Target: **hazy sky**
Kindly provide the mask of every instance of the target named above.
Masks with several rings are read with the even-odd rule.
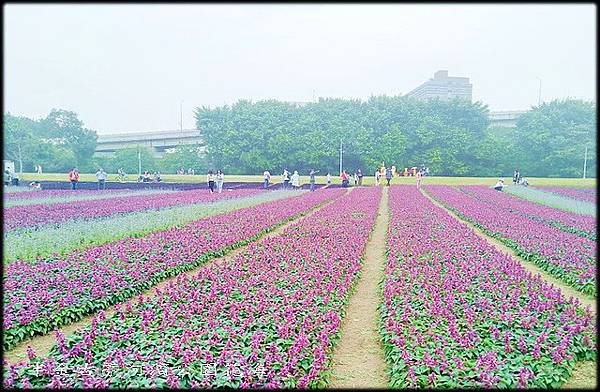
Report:
[[[53,107],[76,111],[87,126],[102,134],[114,132],[180,129],[180,103],[183,99],[183,128],[195,128],[193,109],[198,106],[231,104],[239,99],[309,101],[314,96],[363,98],[382,94],[391,95],[404,94],[428,79],[439,69],[447,69],[451,76],[469,76],[473,85],[473,98],[487,103],[491,110],[527,109],[538,101],[539,77],[542,81],[542,100],[568,96],[596,100],[595,5],[533,5],[381,4],[377,5],[303,4],[154,5],[150,4],[111,5],[61,5],[4,5],[4,111],[35,118],[44,117]]]

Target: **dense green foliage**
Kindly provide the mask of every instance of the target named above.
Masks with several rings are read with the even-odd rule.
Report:
[[[583,173],[583,140],[589,141],[588,164],[588,176],[595,176],[595,135],[596,129],[595,104],[577,100],[555,101],[536,108],[519,119],[518,128],[489,128],[488,109],[479,102],[473,104],[460,100],[423,102],[407,97],[377,96],[365,101],[337,99],[324,99],[301,106],[272,100],[253,103],[242,100],[232,106],[196,108],[196,123],[208,148],[209,166],[235,174],[255,174],[267,169],[278,174],[284,168],[306,172],[313,168],[338,174],[340,141],[343,141],[344,168],[352,172],[358,168],[369,174],[384,162],[399,168],[427,165],[433,175],[473,176],[510,176],[515,168],[520,168],[522,175],[578,177]]]
[[[53,109],[47,117],[38,120],[34,120],[24,117],[14,116],[9,113],[5,113],[3,124],[4,158],[15,161],[17,170],[34,171],[35,165],[42,165],[44,171],[55,172],[67,171],[72,167],[76,166],[85,171],[90,169],[91,158],[96,148],[97,135],[95,131],[85,128],[82,122],[77,118],[77,114],[71,111]]]

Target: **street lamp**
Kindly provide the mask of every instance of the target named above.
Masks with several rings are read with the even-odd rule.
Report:
[[[339,171],[340,175],[342,174],[343,152],[343,143],[341,138],[340,141],[340,147],[339,164]]]
[[[588,149],[587,144],[585,148],[584,158],[583,175],[583,179],[587,178],[586,177],[587,163],[587,153]]]
[[[181,132],[183,132],[182,117],[182,108],[183,100],[181,100],[180,103],[180,128]]]

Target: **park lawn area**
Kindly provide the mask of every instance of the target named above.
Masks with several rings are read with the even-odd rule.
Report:
[[[466,185],[482,185],[493,186],[499,177],[444,177],[432,176],[423,178],[423,184]],[[596,178],[591,178],[584,179],[576,178],[545,178],[527,177],[530,186],[588,187],[596,187]],[[68,173],[46,173],[42,174],[30,173],[23,173],[21,176],[21,182],[27,182],[35,180],[40,181],[68,181]],[[173,183],[198,183],[206,181],[206,174],[198,175],[187,175],[161,174],[162,182]],[[263,175],[229,175],[225,174],[225,182],[263,182]],[[415,184],[415,177],[395,177],[392,181],[393,184]],[[96,181],[95,174],[89,173],[82,173],[80,176],[80,182]],[[374,185],[375,181],[373,176],[363,177],[363,185]],[[280,174],[272,176],[271,183],[281,183],[282,179]],[[341,184],[340,177],[332,174],[332,184]],[[137,182],[137,174],[130,174],[127,182]],[[326,176],[317,176],[317,183],[322,184],[326,182]],[[300,176],[301,185],[309,182],[309,176]],[[116,174],[109,174],[108,181],[112,182],[116,181]],[[510,176],[503,177],[507,186],[512,181]],[[385,178],[381,180],[385,184]]]

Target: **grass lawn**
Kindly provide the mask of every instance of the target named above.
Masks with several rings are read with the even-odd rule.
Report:
[[[481,185],[492,186],[497,182],[498,177],[439,177],[434,176],[423,178],[423,184],[471,185]],[[569,178],[543,178],[527,177],[530,186],[551,186],[574,187],[596,187],[596,178],[581,179]],[[42,174],[30,173],[22,173],[21,180],[23,183],[35,180],[42,181],[68,181],[68,173],[46,173]],[[163,174],[161,175],[163,182],[175,183],[206,182],[206,174],[198,175],[185,175]],[[225,175],[225,182],[263,182],[262,175]],[[416,184],[415,177],[396,177],[392,180],[392,184]],[[96,181],[95,174],[83,173],[80,176],[80,181]],[[363,177],[363,185],[374,185],[375,181],[373,176]],[[272,176],[272,183],[282,183],[281,175]],[[326,182],[326,176],[317,176],[317,183],[322,184]],[[309,182],[309,176],[301,176],[300,179],[301,184],[305,184]],[[332,183],[337,184],[341,183],[340,177],[332,175]],[[129,175],[129,182],[137,182],[137,174]],[[108,182],[112,182],[116,181],[116,174],[109,174]],[[510,184],[511,178],[505,176],[505,183]],[[382,182],[386,182],[384,178]]]

